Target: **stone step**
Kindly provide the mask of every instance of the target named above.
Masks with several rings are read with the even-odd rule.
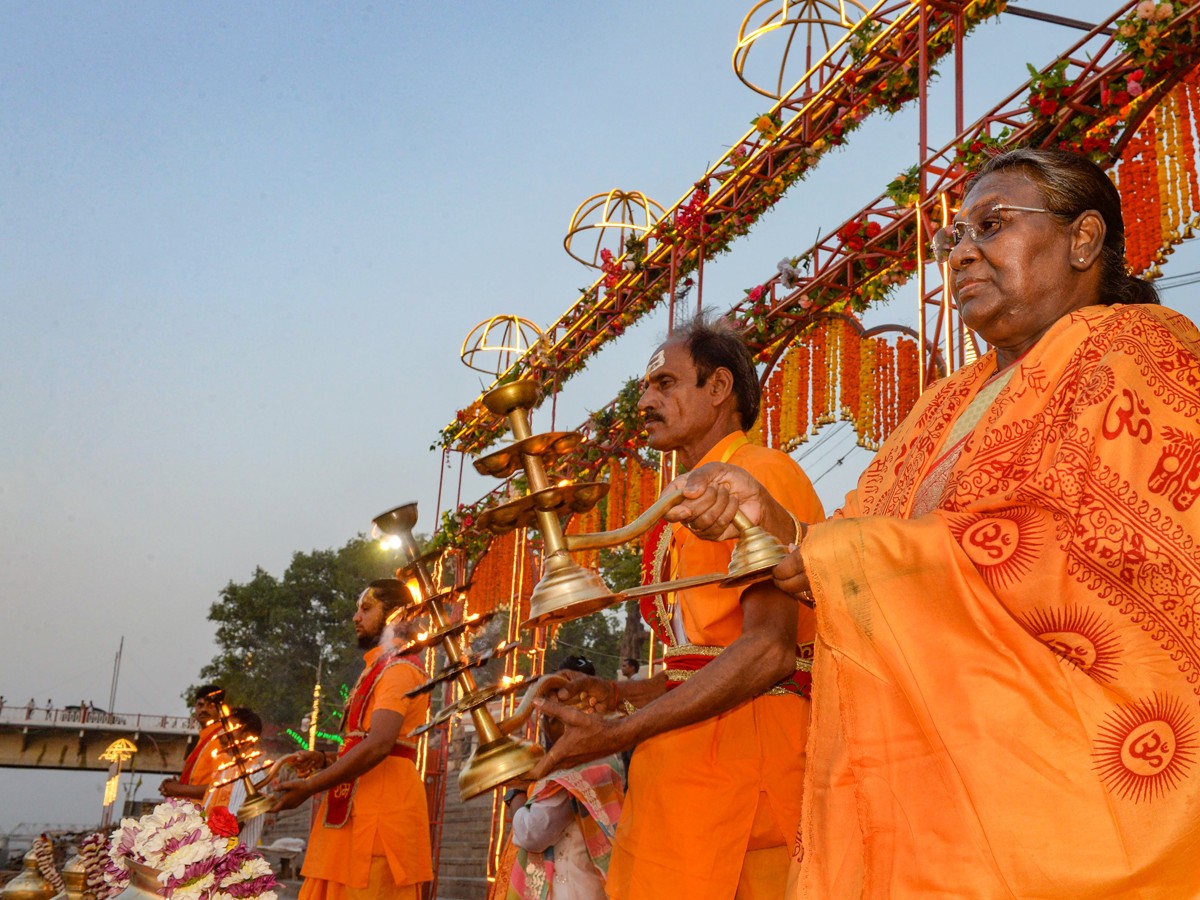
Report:
[[[439,877],[437,896],[438,900],[486,900],[489,885],[485,877],[471,878],[467,877],[446,879]]]

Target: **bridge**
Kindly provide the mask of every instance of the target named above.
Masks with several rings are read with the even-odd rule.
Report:
[[[113,741],[124,737],[139,749],[130,766],[138,772],[169,774],[181,771],[188,750],[198,733],[198,727],[190,717],[105,712],[77,707],[60,708],[5,707],[0,712],[0,766],[4,767],[107,771],[109,762],[99,757]]]

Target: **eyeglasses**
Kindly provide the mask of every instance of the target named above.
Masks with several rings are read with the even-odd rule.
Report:
[[[993,205],[981,220],[977,222],[960,221],[939,230],[933,235],[932,246],[935,260],[939,263],[947,262],[952,252],[965,237],[969,236],[973,243],[980,244],[992,239],[1000,232],[1006,221],[996,214],[1002,211],[1018,211],[1040,213],[1051,213],[1049,209],[1009,205],[997,203]]]

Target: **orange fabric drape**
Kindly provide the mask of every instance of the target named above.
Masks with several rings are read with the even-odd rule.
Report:
[[[947,463],[951,468],[931,512],[910,518],[915,495],[946,449],[941,442],[995,369],[992,353],[932,387],[876,456],[838,518],[813,526],[801,549],[815,594],[818,625],[798,896],[1164,898],[1200,897],[1200,651],[1195,618],[1200,599],[1200,332],[1182,316],[1157,306],[1088,307],[1058,321],[1021,362]]]

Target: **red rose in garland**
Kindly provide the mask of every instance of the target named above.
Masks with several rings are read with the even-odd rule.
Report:
[[[239,826],[235,816],[224,805],[213,808],[208,814],[207,823],[210,830],[215,835],[226,837],[236,837],[239,831]]]

